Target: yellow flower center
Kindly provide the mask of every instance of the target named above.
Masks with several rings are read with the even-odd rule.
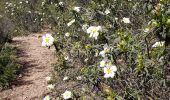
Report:
[[[93,33],[96,33],[97,31],[96,27],[95,29],[94,27],[92,30]]]
[[[50,39],[49,38],[45,38],[45,42],[48,43]]]
[[[68,97],[69,95],[69,93],[66,93],[65,96]]]
[[[107,70],[108,74],[111,74],[112,72],[112,71],[109,67]]]
[[[109,53],[109,49],[107,49],[103,52],[108,53]]]

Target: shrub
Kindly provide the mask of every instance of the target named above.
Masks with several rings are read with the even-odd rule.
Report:
[[[10,45],[11,44],[6,43],[2,48],[0,52],[0,87],[2,88],[6,88],[10,86],[11,86],[11,81],[12,83],[15,79],[18,71],[20,67],[19,63],[18,63],[16,55],[16,51],[15,48]]]
[[[42,0],[25,0],[27,1],[19,0],[11,0],[7,1],[3,0],[0,2],[1,8],[0,6],[1,17],[6,17],[13,23],[9,24],[14,26],[13,35],[20,35],[24,34],[29,31],[30,32],[37,32],[41,30],[42,24],[42,18],[43,14],[41,12],[40,5],[42,4],[38,3]]]
[[[169,0],[35,0],[28,0],[24,1],[20,0],[10,0],[8,3],[3,0],[1,4],[6,10],[3,11],[0,9],[8,19],[11,19],[15,26],[15,30],[19,31],[21,29],[36,32],[41,29],[41,25],[50,24],[54,32],[55,39],[54,44],[58,56],[57,62],[54,66],[56,73],[60,78],[58,77],[54,80],[55,84],[61,85],[63,82],[62,78],[65,76],[69,76],[74,85],[62,87],[65,89],[57,88],[53,93],[58,96],[67,89],[73,90],[75,98],[86,99],[88,98],[93,99],[106,99],[110,100],[117,99],[125,99],[129,100],[134,99],[168,99],[170,78],[169,80],[170,73],[169,68],[169,52],[170,44],[169,40],[170,26]],[[82,76],[82,80],[77,81],[76,76]],[[2,33],[8,33],[7,31]]]
[[[166,26],[170,15],[166,12],[169,6],[166,0],[157,1],[121,0],[73,0],[64,0],[61,2],[57,1],[45,4],[49,18],[52,22],[53,28],[55,31],[55,40],[54,45],[58,55],[58,60],[55,69],[60,76],[70,76],[74,82],[76,76],[82,76],[85,78],[79,83],[88,86],[89,92],[93,90],[97,92],[97,97],[102,98],[107,98],[108,100],[117,99],[129,99],[127,100],[136,99],[168,99],[169,87],[167,78],[169,74],[166,70],[168,70],[168,65],[164,65],[167,60],[163,60],[167,53],[165,51],[168,46],[169,42],[167,42],[165,37],[169,32],[169,26]],[[73,85],[64,89],[70,89],[75,92],[75,96],[82,98],[86,95],[81,92],[82,86],[80,86],[76,91]],[[104,68],[101,68],[103,62],[100,61],[105,61]],[[63,90],[57,90],[57,93],[63,92]],[[112,72],[112,76],[106,76],[111,72]],[[158,41],[155,45],[160,44],[155,47],[153,44]],[[112,66],[107,67],[110,62]],[[105,72],[106,68],[109,72]],[[62,79],[58,79],[57,84],[58,82]],[[113,68],[116,66],[117,70]],[[112,78],[105,78],[110,77]]]

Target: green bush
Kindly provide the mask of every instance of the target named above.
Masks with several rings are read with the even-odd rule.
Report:
[[[29,32],[37,32],[41,30],[42,26],[42,21],[43,14],[40,8],[41,3],[39,2],[42,0],[25,0],[27,1],[19,0],[11,0],[7,1],[3,0],[0,3],[0,10],[1,14],[0,17],[7,18],[13,23],[9,24],[14,27],[13,28],[12,34],[15,35],[22,35]]]
[[[89,96],[93,99],[97,99],[97,98],[110,100],[119,99],[133,100],[140,99],[169,99],[169,95],[170,72],[168,67],[170,66],[169,62],[170,58],[169,55],[170,41],[169,43],[170,35],[170,0],[24,0],[26,1],[18,0],[11,0],[7,2],[4,0],[0,3],[1,6],[0,11],[15,24],[14,32],[20,31],[20,29],[36,32],[41,29],[41,25],[51,25],[54,32],[53,36],[55,37],[54,45],[56,49],[58,59],[56,64],[53,66],[58,76],[54,82],[59,85],[63,83],[62,76],[69,76],[71,81],[74,81],[79,87],[71,86],[63,87],[63,89],[56,89],[54,92],[55,96],[61,96],[60,93],[63,93],[63,90],[69,89],[74,92],[74,98],[84,99]],[[105,72],[106,65],[115,66],[117,70],[114,69],[114,75],[108,78],[104,77],[106,73]],[[77,75],[83,77],[81,81],[76,80]],[[104,67],[100,67],[103,62],[101,61],[107,61]],[[88,28],[92,28],[91,32],[89,32]],[[84,92],[82,87],[86,87]],[[106,70],[110,72],[111,68]],[[104,52],[104,56],[100,54]],[[7,31],[2,33],[8,33]]]
[[[58,60],[55,66],[56,73],[62,77],[65,76],[69,76],[72,80],[77,82],[74,77],[81,76],[85,79],[77,83],[90,86],[86,89],[90,91],[94,90],[98,93],[96,97],[103,98],[107,98],[108,100],[121,99],[131,100],[142,99],[168,99],[169,87],[167,78],[169,75],[167,62],[165,68],[165,62],[170,60],[164,59],[167,54],[166,49],[169,43],[165,36],[169,33],[168,19],[170,19],[169,15],[167,11],[169,11],[169,1],[167,0],[156,1],[150,0],[78,0],[63,0],[61,1],[53,1],[49,4],[45,2],[44,6],[46,13],[49,17],[47,19],[52,25],[55,32],[55,40],[54,45],[56,49],[58,56]],[[104,78],[105,74],[104,70],[106,67],[102,68],[100,67],[101,61],[105,59],[106,57],[112,65],[117,67],[117,71],[114,72],[114,77],[108,78]],[[63,88],[72,90],[75,94],[78,93],[78,97],[82,98],[88,94],[84,94],[75,90],[73,85],[73,87],[63,87]],[[101,26],[101,30],[91,30],[96,34],[88,33],[87,29],[92,26]],[[100,53],[104,48],[102,47],[108,45],[105,52],[105,57],[101,57]],[[60,84],[61,79],[58,79],[56,84]],[[160,46],[156,46],[152,45],[157,42]],[[56,91],[58,91],[63,92],[61,89]],[[78,90],[81,91],[82,87]],[[76,9],[73,7],[79,7]],[[165,41],[160,43],[159,41]],[[129,18],[130,22],[127,21]],[[74,97],[77,98],[77,95]]]
[[[14,29],[14,23],[9,18],[4,16],[5,15],[0,15],[0,88],[2,89],[7,88],[11,86],[11,81],[12,83],[15,79],[17,74],[18,68],[19,70],[19,65],[17,61],[16,52],[15,48],[10,45],[9,42],[13,41],[12,40],[13,33],[12,35],[12,33]],[[0,3],[1,7],[4,7],[2,4],[2,0]],[[2,12],[2,9],[3,8],[0,8],[0,12]],[[2,14],[4,13],[0,13]]]
[[[12,82],[16,79],[17,73],[20,67],[19,63],[18,63],[16,55],[16,51],[15,48],[10,45],[11,44],[6,43],[2,48],[0,52],[0,87],[2,88],[6,88],[10,86],[11,86],[11,82]]]

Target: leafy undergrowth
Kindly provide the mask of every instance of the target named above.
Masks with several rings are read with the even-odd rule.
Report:
[[[0,88],[3,89],[10,87],[12,82],[16,79],[17,75],[17,73],[19,70],[20,66],[17,60],[16,52],[16,48],[15,48],[9,44],[7,43],[6,42],[0,51]]]
[[[7,18],[6,17],[2,17],[2,14],[0,17],[0,90],[3,89],[8,88],[10,87],[12,82],[16,79],[17,73],[19,70],[20,66],[17,60],[16,49],[15,47],[10,44],[10,43],[12,40],[12,36],[13,36],[12,32],[13,28],[12,22]]]
[[[168,67],[169,56],[167,56],[167,50],[169,42],[168,38],[170,21],[168,9],[169,9],[168,1],[156,1],[158,2],[150,1],[147,2],[141,1],[122,0],[115,1],[111,0],[92,0],[82,1],[74,0],[66,1],[64,0],[60,2],[54,2],[49,5],[44,2],[44,7],[47,7],[46,11],[51,15],[48,21],[53,21],[52,25],[55,32],[53,35],[54,39],[49,37],[47,42],[44,36],[44,39],[47,43],[54,40],[54,44],[57,54],[57,62],[54,66],[55,73],[52,81],[51,79],[49,88],[53,90],[51,94],[52,98],[90,100],[104,100],[102,99],[112,100],[116,99],[118,100],[157,99],[168,99],[169,91],[169,80],[168,78],[170,75]],[[46,46],[50,46],[48,43]]]
[[[3,0],[2,6],[4,7],[4,15],[9,17],[16,24],[15,33],[21,29],[35,32],[39,30],[41,25],[46,24],[50,24],[54,32],[49,35],[50,33],[44,36],[42,45],[48,47],[54,44],[56,51],[57,62],[54,66],[55,73],[53,79],[49,83],[49,88],[53,90],[51,94],[52,98],[89,100],[94,99],[98,100],[102,99],[112,100],[116,99],[120,100],[155,99],[169,99],[170,89],[170,72],[169,65],[170,56],[169,58],[170,38],[170,0],[35,0],[28,0],[24,1],[20,0],[11,0],[7,2]]]

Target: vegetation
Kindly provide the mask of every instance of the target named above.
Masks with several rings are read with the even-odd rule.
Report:
[[[50,83],[55,85],[51,95],[54,98],[60,98],[63,92],[64,98],[68,99],[69,98],[64,96],[68,93],[70,98],[84,100],[94,99],[98,100],[102,99],[111,100],[117,99],[120,100],[161,99],[167,100],[169,98],[170,90],[169,52],[170,44],[170,4],[170,0],[35,0],[28,0],[24,1],[20,0],[11,0],[7,2],[4,1],[5,9],[4,15],[11,19],[15,26],[13,32],[18,34],[19,30],[37,32],[45,25],[50,25],[53,31],[54,43],[53,43],[56,50],[57,62],[54,66],[55,73],[53,79]],[[64,82],[69,85],[58,88]],[[44,41],[49,42],[45,38],[44,36]],[[45,47],[49,45],[43,43]]]
[[[12,35],[13,35],[12,33],[14,28],[13,23],[9,18],[5,17],[2,15],[0,15],[0,90],[3,89],[10,87],[12,82],[16,79],[17,73],[20,67],[20,66],[17,60],[16,52],[16,48],[11,45],[10,43],[12,40]],[[0,8],[0,12],[2,12],[2,10],[4,8]],[[2,3],[1,1],[0,5]],[[2,14],[4,13],[0,13]]]
[[[11,82],[13,82],[16,78],[17,73],[20,67],[20,65],[18,63],[16,55],[16,51],[15,48],[10,45],[11,44],[6,43],[3,47],[0,52],[0,86],[1,90],[3,88],[7,88],[11,86]]]
[[[165,40],[168,33],[169,35],[169,14],[168,10],[169,8],[168,1],[142,1],[115,0],[117,1],[109,0],[88,0],[84,1],[72,0],[68,1],[64,1],[60,5],[58,1],[55,5],[49,5],[49,9],[51,13],[54,28],[56,31],[54,44],[59,56],[55,69],[61,77],[64,75],[70,77],[70,80],[76,81],[80,86],[75,85],[65,88],[67,90],[71,90],[75,94],[73,98],[87,99],[87,95],[90,95],[91,99],[106,98],[109,100],[118,99],[135,99],[168,99],[169,89],[169,79],[168,64],[164,62],[169,60],[164,58],[167,53],[165,48],[168,48],[169,42]],[[83,77],[81,81],[75,79],[79,76]],[[86,86],[86,92],[81,90]],[[156,41],[158,45],[154,44]],[[112,73],[110,76],[107,74]],[[111,65],[108,67],[111,62]]]

